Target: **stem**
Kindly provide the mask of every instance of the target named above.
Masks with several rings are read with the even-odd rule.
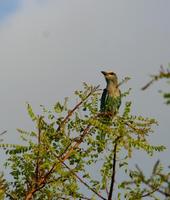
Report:
[[[42,117],[39,117],[38,120],[38,133],[37,142],[38,146],[37,159],[36,165],[35,176],[35,182],[36,186],[34,187],[38,187],[39,175],[39,171],[40,157],[39,159],[40,150],[39,150],[41,142],[41,126],[40,128],[41,124]]]
[[[117,150],[117,143],[118,145],[117,141],[118,141],[120,137],[118,137],[115,142],[114,150],[113,153],[114,151],[113,159],[112,174],[110,188],[108,199],[108,200],[112,200],[112,196],[114,188],[115,179],[116,171],[116,164]]]

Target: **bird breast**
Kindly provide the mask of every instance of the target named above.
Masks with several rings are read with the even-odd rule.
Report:
[[[112,96],[116,97],[120,96],[120,91],[118,87],[117,89],[117,87],[110,84],[107,86],[107,90],[110,96]]]

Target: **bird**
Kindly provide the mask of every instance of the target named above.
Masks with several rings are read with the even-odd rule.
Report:
[[[107,84],[105,89],[103,91],[101,98],[100,111],[103,115],[104,119],[105,118],[107,122],[108,120],[109,119],[113,119],[117,113],[121,104],[121,92],[119,88],[118,79],[116,73],[112,72],[113,71],[108,72],[104,71],[101,71],[101,72],[104,76]]]

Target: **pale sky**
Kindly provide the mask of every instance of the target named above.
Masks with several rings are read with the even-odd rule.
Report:
[[[167,151],[157,155],[152,159],[145,154],[141,154],[136,153],[132,163],[137,163],[142,166],[146,171],[159,157],[166,165],[170,164],[167,158],[170,154],[169,139],[169,131],[170,108],[163,104],[163,100],[158,92],[158,90],[166,86],[165,82],[157,83],[145,92],[143,92],[139,89],[149,80],[149,75],[157,73],[161,64],[167,66],[170,61],[170,14],[169,10],[170,6],[170,1],[152,0],[143,0],[139,1],[133,0],[59,0],[0,0],[0,90],[1,94],[0,103],[1,108],[0,123],[0,131],[7,130],[5,141],[9,142],[18,142],[18,136],[16,128],[31,129],[32,125],[27,115],[25,107],[25,102],[30,102],[38,113],[40,110],[39,105],[42,104],[48,107],[52,106],[57,100],[62,100],[66,96],[72,95],[74,90],[79,89],[84,81],[96,85],[100,84],[102,89],[106,85],[100,70],[111,70],[117,73],[120,79],[129,75],[132,79],[122,90],[132,87],[132,92],[129,98],[133,103],[133,113],[156,118],[159,122],[159,127],[155,129],[155,133],[150,137],[153,144],[163,144],[167,146]]]

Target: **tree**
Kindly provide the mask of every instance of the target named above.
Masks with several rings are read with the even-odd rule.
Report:
[[[165,147],[161,145],[157,146],[151,145],[148,140],[148,136],[152,133],[152,126],[157,125],[156,120],[142,117],[143,116],[135,116],[131,115],[132,102],[126,102],[123,106],[122,113],[116,115],[112,124],[103,124],[101,118],[101,114],[98,110],[101,93],[99,86],[95,87],[84,83],[84,89],[75,91],[75,100],[80,99],[72,109],[69,105],[69,98],[65,98],[64,103],[57,102],[54,107],[50,110],[42,106],[42,115],[35,114],[31,106],[27,104],[28,113],[35,126],[35,130],[29,131],[18,129],[21,137],[26,144],[25,146],[16,145],[12,147],[1,145],[3,147],[7,148],[6,152],[9,156],[5,166],[10,168],[13,179],[8,185],[8,190],[5,195],[10,199],[19,199],[23,200],[40,199],[58,199],[97,199],[110,200],[114,198],[121,199],[125,192],[126,199],[132,199],[127,193],[127,189],[124,182],[117,183],[116,178],[118,171],[122,173],[128,174],[128,161],[133,155],[134,150],[138,149],[147,153],[152,156],[155,151],[162,151]],[[122,98],[126,97],[130,91],[122,93]],[[82,187],[88,189],[88,195]]]

